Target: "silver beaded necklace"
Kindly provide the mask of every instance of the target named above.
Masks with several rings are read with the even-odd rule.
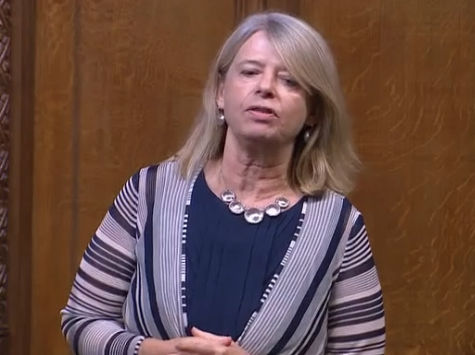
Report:
[[[257,224],[261,222],[266,214],[271,217],[276,217],[291,205],[288,199],[284,197],[277,197],[273,202],[262,209],[254,207],[247,207],[238,200],[236,194],[230,188],[226,188],[220,195],[222,201],[227,204],[230,211],[234,214],[238,215],[243,214],[246,221],[251,224]],[[219,172],[219,176],[225,187],[227,185],[220,166]]]
[[[226,203],[229,209],[232,213],[237,215],[244,214],[244,218],[248,223],[252,224],[256,224],[260,223],[263,219],[265,214],[271,217],[276,217],[284,210],[288,208],[290,204],[289,200],[284,197],[280,197],[276,198],[274,202],[268,205],[263,209],[252,207],[247,208],[236,198],[236,194],[230,189],[227,189],[221,193],[221,197],[222,201]]]

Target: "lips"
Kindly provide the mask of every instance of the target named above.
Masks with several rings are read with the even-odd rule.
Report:
[[[277,116],[276,112],[271,108],[266,106],[254,105],[255,106],[251,106],[246,110],[256,115],[264,117]]]

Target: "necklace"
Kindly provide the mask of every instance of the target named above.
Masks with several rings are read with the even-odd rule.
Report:
[[[243,205],[236,197],[235,193],[231,189],[227,189],[221,193],[221,197],[222,201],[226,203],[230,211],[234,214],[239,215],[243,213],[246,221],[251,224],[256,224],[260,223],[263,219],[265,215],[272,217],[278,216],[282,211],[288,208],[290,204],[289,200],[284,197],[280,197],[276,198],[274,202],[268,205],[263,209],[252,207],[248,208]]]

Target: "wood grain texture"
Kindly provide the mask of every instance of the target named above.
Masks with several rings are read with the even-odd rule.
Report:
[[[210,64],[219,46],[232,27],[234,14],[233,3],[217,0],[204,2],[170,1],[165,2],[149,1],[146,6],[127,1],[81,1],[79,26],[80,30],[79,57],[79,121],[78,142],[79,146],[78,165],[78,208],[76,230],[78,241],[75,253],[77,263],[86,244],[125,180],[141,167],[150,164],[155,164],[173,154],[178,148],[189,131],[201,101],[201,94]]]
[[[370,0],[365,2],[343,1],[303,1],[301,12],[307,20],[320,28],[334,49],[351,112],[355,119],[356,142],[365,167],[353,200],[364,213],[383,285],[387,318],[388,354],[475,354],[475,185],[475,3],[469,0],[420,2],[414,1]]]
[[[265,10],[268,11],[278,11],[290,14],[297,16],[300,16],[300,10],[301,6],[300,4],[300,0],[267,0],[265,4]]]
[[[236,26],[242,20],[246,17],[252,14],[257,12],[268,11],[278,11],[291,14],[298,15],[300,10],[300,4],[299,0],[234,0],[234,4],[235,22]]]
[[[67,351],[59,329],[60,320],[59,312],[66,299],[71,285],[69,268],[71,256],[70,247],[71,243],[73,204],[72,194],[73,188],[72,124],[74,97],[74,57],[75,35],[74,26],[75,2],[71,0],[56,1],[47,0],[36,3],[36,20],[35,91],[34,148],[32,232],[31,330],[30,354],[65,354]]]
[[[234,0],[234,25],[238,25],[244,18],[253,13],[263,11],[267,9],[267,0]]]

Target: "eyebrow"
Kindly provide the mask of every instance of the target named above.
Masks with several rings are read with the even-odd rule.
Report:
[[[238,65],[252,64],[253,65],[259,66],[261,67],[265,65],[261,62],[257,60],[254,60],[246,59],[239,62],[238,61]]]
[[[238,66],[240,66],[248,64],[255,65],[262,68],[263,67],[265,66],[262,62],[258,60],[249,59],[245,59],[237,63]],[[289,72],[288,69],[283,66],[281,66],[277,68],[280,72],[281,71]]]

